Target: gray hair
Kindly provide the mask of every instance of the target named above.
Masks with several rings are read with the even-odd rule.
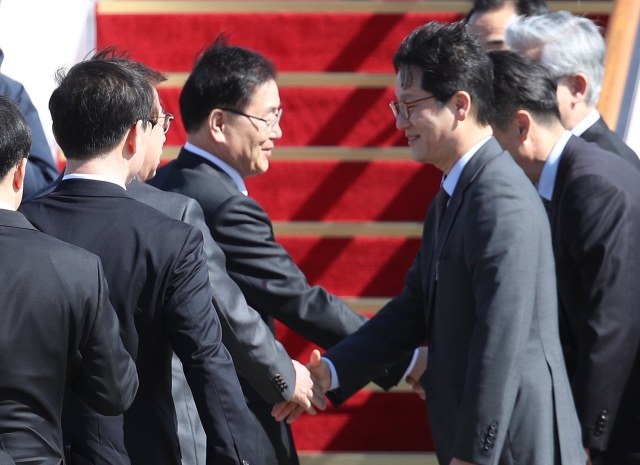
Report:
[[[597,105],[602,86],[604,71],[605,43],[599,28],[590,19],[573,15],[565,11],[558,11],[530,17],[521,17],[516,21],[512,21],[506,29],[505,38],[506,44],[513,49],[522,53],[532,49],[540,48],[541,52],[533,59],[546,68],[555,80],[582,72],[587,77],[588,83],[585,99],[587,104],[591,106]]]

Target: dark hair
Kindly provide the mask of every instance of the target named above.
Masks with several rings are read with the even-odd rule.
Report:
[[[532,16],[543,14],[550,11],[544,0],[474,0],[472,8],[468,13],[465,19],[467,23],[474,13],[479,13],[492,11],[500,9],[507,3],[512,3],[516,6],[516,11],[519,15]]]
[[[491,124],[504,131],[518,109],[523,109],[531,113],[536,120],[541,123],[549,123],[560,120],[556,91],[556,85],[547,70],[543,67],[534,63],[516,52],[504,50],[496,50],[488,53],[494,67],[494,79],[493,83],[495,98]]]
[[[411,85],[411,67],[422,71],[421,87],[426,91],[431,92],[439,103],[443,104],[459,91],[465,91],[470,94],[477,121],[481,124],[488,124],[492,98],[492,67],[489,59],[477,40],[467,33],[464,23],[458,22],[449,24],[430,22],[413,31],[405,38],[395,54],[393,61],[396,72],[400,73],[401,82],[404,87]]]
[[[87,160],[99,157],[114,148],[122,139],[132,125],[141,119],[145,128],[152,116],[153,98],[152,88],[140,74],[131,71],[120,63],[100,60],[87,60],[75,65],[65,74],[59,70],[57,78],[59,86],[54,91],[49,102],[49,108],[52,116],[54,137],[68,159]]]
[[[23,158],[28,158],[31,146],[31,131],[19,107],[9,98],[4,96],[0,96],[0,179],[3,179],[12,168],[18,165]]]
[[[207,118],[210,112],[215,108],[226,107],[242,111],[248,106],[257,87],[276,78],[276,72],[274,66],[267,58],[254,51],[239,47],[228,45],[225,35],[219,35],[211,45],[205,49],[196,62],[193,69],[182,90],[180,97],[180,107],[183,123],[187,132],[197,130]]]

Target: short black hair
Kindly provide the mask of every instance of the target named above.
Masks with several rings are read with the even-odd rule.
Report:
[[[492,89],[492,65],[486,53],[477,40],[467,33],[464,22],[448,23],[439,23],[434,21],[417,28],[406,37],[396,52],[393,61],[394,68],[401,76],[402,86],[410,86],[411,68],[416,68],[422,72],[421,88],[432,93],[440,104],[446,103],[457,91],[465,91],[470,94],[477,121],[481,124],[489,124],[489,116],[493,94]]]
[[[471,9],[466,16],[465,21],[468,22],[469,18],[475,13],[479,13],[497,10],[503,7],[507,3],[512,3],[516,6],[516,11],[519,15],[532,16],[543,14],[550,11],[544,0],[474,0],[473,5]]]
[[[31,131],[25,118],[17,104],[7,97],[0,95],[0,179],[4,179],[10,170],[19,164],[22,159],[28,157],[31,147]]]
[[[516,52],[505,50],[496,50],[488,53],[494,67],[494,110],[492,116],[492,125],[502,130],[506,129],[512,119],[515,112],[521,109],[528,111],[539,123],[552,123],[560,120],[555,83],[546,69]]]
[[[101,60],[86,60],[75,65],[66,73],[58,71],[58,86],[54,91],[49,102],[49,108],[52,116],[54,137],[68,159],[89,160],[103,155],[114,148],[122,139],[132,125],[141,120],[145,129],[152,116],[154,99],[152,88],[141,75],[116,62]]]
[[[211,45],[207,47],[197,60],[192,71],[183,88],[180,97],[180,110],[184,126],[187,132],[197,130],[206,120],[211,111],[216,108],[228,107],[242,112],[249,105],[256,88],[265,83],[276,78],[275,66],[266,58],[257,52],[241,47],[228,45],[226,36],[220,34]]]

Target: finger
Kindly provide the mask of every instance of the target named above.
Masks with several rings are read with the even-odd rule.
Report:
[[[276,421],[281,421],[288,417],[292,413],[296,407],[296,404],[289,402],[282,402],[275,405],[272,410],[272,415]]]
[[[315,349],[311,352],[309,364],[307,364],[311,367],[316,366],[320,363],[321,359],[321,355],[319,349]]]
[[[326,410],[326,401],[324,393],[321,388],[318,384],[314,384],[312,392],[313,394],[311,400],[312,404],[316,407],[321,410]]]
[[[290,424],[294,423],[300,416],[303,412],[304,411],[300,408],[296,408],[287,418],[287,423]],[[315,411],[310,414],[315,415]]]

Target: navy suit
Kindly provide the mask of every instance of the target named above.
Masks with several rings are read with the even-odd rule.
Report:
[[[108,287],[100,260],[95,255],[37,231],[21,213],[0,209],[0,254],[2,258],[0,278],[3,288],[0,333],[0,464],[27,463],[34,465],[59,465],[63,459],[63,444],[61,430],[61,412],[64,393],[69,389],[103,415],[121,415],[132,403],[138,387],[136,368],[120,339],[118,319],[108,299]]]
[[[183,364],[207,437],[207,464],[261,464],[255,447],[256,425],[246,407],[230,356],[222,343],[220,323],[214,310],[200,231],[182,222],[173,220],[154,209],[130,198],[122,188],[107,182],[74,179],[62,181],[50,195],[22,204],[21,211],[42,231],[88,250],[101,257],[109,284],[110,299],[119,317],[123,343],[136,362],[140,383],[139,392],[133,404],[124,416],[109,418],[99,415],[76,398],[68,398],[65,407],[65,441],[70,447],[71,463],[174,465],[181,463],[171,391],[171,357],[173,349]]]
[[[583,133],[580,137],[586,141],[595,143],[605,150],[615,153],[633,165],[636,169],[640,170],[640,159],[634,151],[624,143],[624,142],[615,132],[611,131],[603,119],[599,118],[596,122]]]
[[[582,428],[584,445],[595,453],[604,453],[606,463],[640,463],[640,338],[640,243],[640,174],[614,155],[576,137],[571,137],[561,156],[549,210],[556,264],[563,344],[575,401]]]

